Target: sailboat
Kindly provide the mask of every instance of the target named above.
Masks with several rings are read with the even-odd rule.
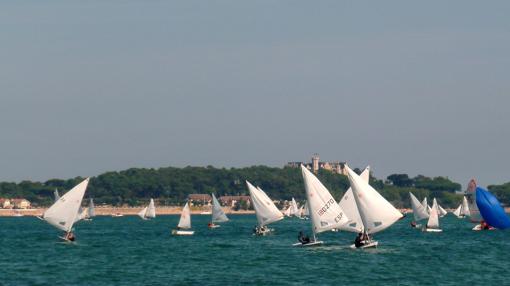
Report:
[[[181,213],[180,219],[178,224],[177,229],[172,230],[172,234],[175,235],[186,236],[193,235],[194,231],[189,229],[191,229],[191,212],[188,201],[186,203]]]
[[[434,197],[429,217],[426,227],[423,230],[427,232],[442,232],[442,229],[439,228],[439,214],[438,205],[436,200]]]
[[[466,198],[464,195],[462,202],[459,206],[459,207],[452,213],[459,218],[463,218],[470,215],[469,206]]]
[[[156,216],[156,211],[154,203],[154,201],[151,197],[149,205],[140,211],[137,215],[143,219],[144,220],[146,220],[157,217]]]
[[[447,213],[447,211],[438,204],[437,205],[438,209],[438,213],[439,217],[444,217]]]
[[[281,212],[287,217],[291,217],[291,211],[292,207],[291,205],[286,209]]]
[[[309,216],[308,204],[306,201],[300,208],[298,217],[301,219],[303,219],[307,220]]]
[[[363,223],[361,219],[359,211],[354,197],[353,192],[351,187],[350,187],[344,194],[339,203],[340,206],[347,216],[349,218],[349,222],[341,227],[340,226],[340,230],[344,230],[346,231],[358,233],[363,230]],[[359,176],[367,183],[369,182],[370,167],[368,165]]]
[[[290,211],[290,215],[293,216],[298,217],[300,216],[299,212],[299,208],[297,204],[297,203],[293,197],[291,201]]]
[[[228,222],[226,221],[230,221],[224,212],[219,202],[216,198],[214,194],[212,194],[212,216],[211,221],[208,225],[209,228],[216,228],[220,227],[220,225],[214,223]]]
[[[466,197],[468,202],[469,212],[469,217],[471,222],[478,224],[472,229],[475,230],[480,230],[479,227],[483,220],[477,205],[476,191],[477,185],[475,180],[471,179],[468,184],[468,186],[466,192]]]
[[[270,233],[274,230],[267,227],[269,224],[280,220],[284,218],[284,215],[278,209],[273,202],[262,189],[254,187],[250,182],[246,181],[247,186],[250,194],[250,197],[254,207],[258,223],[254,230],[254,235],[265,235]]]
[[[501,204],[494,195],[487,191],[487,190],[477,186],[476,191],[476,203],[478,207],[480,214],[483,219],[483,223],[480,226],[480,230],[487,230],[491,229],[491,227],[499,229],[506,229],[510,228],[510,219],[501,205]]]
[[[310,211],[311,224],[313,233],[313,240],[300,238],[300,242],[292,245],[296,246],[313,246],[323,244],[323,242],[317,240],[317,234],[326,231],[337,229],[348,223],[348,218],[327,189],[307,168],[302,165],[301,166],[302,175],[304,180],[307,199]]]
[[[387,228],[403,217],[402,213],[400,212],[363,179],[346,165],[345,166],[348,173],[348,178],[352,188],[353,194],[361,219],[363,226],[363,231],[362,235],[357,237],[355,244],[351,245],[351,248],[368,248],[377,246],[378,242],[373,240],[370,236]]]
[[[67,241],[74,241],[74,235],[72,232],[74,224],[78,215],[78,211],[81,205],[83,197],[89,182],[89,178],[87,178],[65,194],[47,210],[44,213],[42,218],[50,224],[59,229],[65,232],[65,235],[61,238]]]
[[[412,221],[411,225],[416,228],[422,226],[417,224],[421,219],[422,220],[430,217],[426,209],[410,191],[409,193],[411,202],[411,206],[413,211],[414,221],[414,225]]]
[[[58,201],[60,197],[58,190],[59,189],[55,189],[54,194],[54,202]]]
[[[95,217],[96,216],[95,211],[95,207],[93,201],[93,199],[91,198],[89,199],[89,203],[88,212],[89,218]]]

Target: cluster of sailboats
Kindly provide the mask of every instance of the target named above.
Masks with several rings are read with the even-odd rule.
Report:
[[[506,214],[499,201],[491,193],[484,189],[477,186],[475,180],[472,179],[469,183],[466,193],[462,200],[461,204],[452,212],[456,217],[461,219],[465,218],[469,218],[470,222],[476,224],[472,229],[476,231],[485,230],[504,229],[510,227],[510,219]],[[428,232],[442,232],[439,223],[439,218],[444,216],[448,213],[437,202],[434,197],[432,207],[428,206],[426,197],[421,203],[412,193],[409,193],[414,219],[410,226],[418,228],[422,226],[418,222],[427,219],[427,223],[422,229]]]
[[[358,234],[351,248],[366,248],[377,247],[378,243],[373,236],[389,227],[402,218],[403,214],[390,203],[369,184],[370,168],[366,168],[358,175],[346,165],[347,175],[350,186],[338,203],[329,191],[311,171],[301,165],[301,172],[303,177],[306,197],[306,202],[300,208],[294,197],[287,209],[282,212],[262,189],[246,181],[251,200],[257,219],[257,223],[252,234],[263,236],[275,231],[269,225],[290,216],[310,220],[312,237],[308,237],[301,232],[294,246],[316,246],[325,243],[317,238],[320,233],[328,231],[345,231]],[[477,230],[510,228],[510,219],[505,213],[498,200],[488,191],[477,186],[473,179],[460,205],[452,213],[459,218],[469,217],[471,221],[478,224],[472,229]],[[60,197],[55,190],[55,203],[45,211],[41,218],[65,233],[61,238],[67,241],[74,241],[73,226],[81,220],[88,220],[95,216],[94,204],[91,198],[88,207],[82,208],[82,201],[89,182],[89,177]],[[446,210],[440,206],[435,198],[429,207],[426,197],[420,202],[413,194],[409,193],[414,219],[411,226],[430,232],[441,232],[439,218],[447,214]],[[189,201],[182,210],[178,225],[171,233],[175,235],[189,236],[194,234],[191,225],[191,211]],[[207,226],[212,229],[229,220],[214,194],[212,194],[211,222]],[[152,197],[148,205],[137,214],[143,220],[156,218],[156,209]],[[417,223],[426,219],[426,223],[423,227]]]

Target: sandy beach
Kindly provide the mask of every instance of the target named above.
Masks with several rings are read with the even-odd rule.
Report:
[[[101,216],[108,216],[119,213],[123,215],[135,215],[139,212],[145,207],[139,206],[141,207],[96,207],[95,209],[96,215]],[[19,214],[26,216],[41,216],[47,208],[35,208],[33,209],[0,209],[0,216],[15,216]],[[179,206],[164,206],[162,207],[157,207],[156,210],[157,215],[179,215],[183,207]],[[230,208],[223,208],[226,214],[254,214],[254,211],[249,211],[243,210],[235,211]],[[192,214],[197,215],[201,214],[206,215],[210,215],[210,208],[192,208]]]

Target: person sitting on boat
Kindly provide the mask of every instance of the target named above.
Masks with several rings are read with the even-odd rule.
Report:
[[[73,232],[71,230],[69,233],[68,231],[65,237],[65,240],[69,241],[73,242],[71,241],[75,241],[75,237]]]
[[[416,228],[417,226],[416,222],[414,221],[413,221],[410,223],[411,227]]]
[[[363,240],[363,233],[361,232],[360,231],[355,239],[354,244],[356,248],[358,248],[364,245]]]
[[[480,223],[481,229],[484,230],[489,230],[490,228],[490,227],[486,222],[482,220]]]
[[[298,235],[298,241],[302,243],[303,244],[311,243],[310,242],[310,238],[308,236],[304,235],[304,234],[301,230]]]

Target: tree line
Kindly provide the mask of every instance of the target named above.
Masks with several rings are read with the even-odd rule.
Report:
[[[297,200],[305,201],[304,185],[300,169],[288,167],[281,168],[262,166],[254,166],[242,168],[216,168],[208,165],[207,167],[187,167],[183,168],[169,167],[155,169],[149,168],[133,168],[117,172],[108,172],[92,177],[85,197],[92,197],[97,205],[104,204],[117,206],[126,205],[134,206],[147,203],[149,198],[153,198],[161,205],[182,205],[190,193],[214,193],[218,196],[227,195],[248,195],[245,179],[261,187],[272,198],[276,200],[289,200],[293,197]],[[461,185],[444,177],[436,177],[432,178],[421,175],[412,178],[405,174],[392,174],[384,180],[370,176],[370,184],[397,207],[409,207],[409,192],[413,192],[420,200],[424,197],[431,199],[435,197],[443,207],[456,207],[460,202],[463,196],[454,193],[461,190]],[[62,195],[85,178],[79,177],[69,179],[53,179],[43,182],[22,181],[18,183],[6,182],[0,182],[0,197],[11,198],[26,198],[35,206],[49,206],[53,201],[53,193],[56,188]],[[320,170],[317,176],[330,191],[338,201],[349,186],[349,182],[346,176],[325,170]],[[510,182],[502,185],[488,186],[504,204],[510,203]],[[354,172],[361,173],[358,168]]]

